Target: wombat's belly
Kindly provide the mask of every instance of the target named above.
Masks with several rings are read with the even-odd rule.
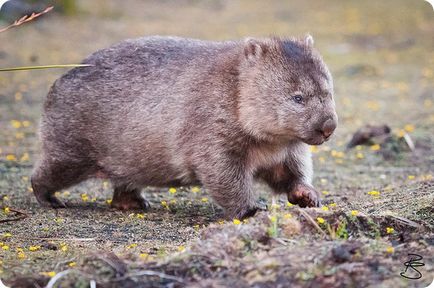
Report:
[[[98,165],[101,169],[100,174],[104,174],[106,178],[109,178],[121,183],[138,186],[151,186],[164,187],[171,186],[175,187],[193,185],[201,185],[193,169],[181,163],[174,164],[171,155],[154,154],[151,150],[146,153],[138,153],[134,155],[126,155],[124,154],[120,157],[115,157],[119,155],[114,154],[106,158],[99,161]]]

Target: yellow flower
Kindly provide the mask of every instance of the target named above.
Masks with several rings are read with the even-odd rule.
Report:
[[[405,136],[406,132],[405,130],[401,129],[399,129],[396,133],[397,137],[401,138]]]
[[[317,221],[320,225],[321,224],[325,223],[325,219],[321,217],[317,217]]]
[[[380,192],[375,190],[374,190],[367,192],[367,193],[372,196],[378,196],[376,197],[380,196]]]
[[[5,251],[10,249],[11,248],[7,245],[3,245],[2,247],[3,251],[4,249]]]
[[[200,200],[205,203],[208,202],[208,198],[206,197],[204,197]]]
[[[408,175],[408,179],[410,180],[414,180],[415,179],[415,175]]]
[[[274,216],[271,216],[269,217],[271,222],[274,223],[278,222],[277,221],[277,217],[273,215]]]
[[[352,210],[351,213],[352,216],[357,216],[359,213],[360,212],[356,210]]]
[[[311,152],[314,153],[318,153],[319,150],[317,146],[309,146]]]
[[[64,219],[57,217],[59,218],[55,218],[54,221],[59,224],[64,222]]]
[[[288,213],[287,213],[285,214],[284,214],[283,218],[286,219],[292,218],[292,214]]]
[[[107,199],[106,202],[108,205],[111,205],[112,201],[112,199]]]
[[[56,274],[56,272],[52,271],[48,271],[50,272],[41,272],[40,274],[44,276],[50,277],[54,277]]]
[[[245,224],[249,223],[248,222],[248,219],[244,219],[243,222]]]
[[[394,253],[394,248],[391,246],[390,246],[386,248],[386,252],[390,254]]]
[[[142,260],[152,261],[154,258],[150,255],[147,253],[140,253],[139,256]]]
[[[335,207],[338,205],[335,203],[331,203],[330,202],[329,207]]]
[[[287,202],[286,205],[287,207],[291,207],[295,205],[289,202]]]
[[[18,252],[17,257],[20,259],[25,259],[26,257],[25,253],[23,252]]]
[[[280,205],[275,203],[273,203],[270,208],[276,210],[280,208]]]
[[[363,159],[364,158],[364,154],[361,152],[357,152],[356,154],[356,158],[359,159]]]
[[[196,231],[199,230],[200,226],[199,224],[195,224],[194,226],[193,224],[193,227]]]
[[[433,175],[429,174],[423,176],[423,180],[432,180],[433,179]]]
[[[3,199],[3,201],[8,201],[9,199],[9,197],[8,196],[4,196]]]
[[[103,188],[106,189],[107,189],[109,185],[108,181],[103,181]]]
[[[176,204],[176,199],[172,199],[171,201],[170,199],[170,204]]]
[[[3,234],[3,237],[12,237],[12,234],[8,232],[7,232]]]
[[[377,151],[381,149],[381,146],[379,144],[375,144],[373,145],[369,148],[373,151]]]
[[[238,225],[242,224],[240,223],[242,222],[238,219],[233,219],[233,224]]]
[[[21,101],[23,97],[23,94],[20,92],[16,92],[14,96],[16,101]]]
[[[135,216],[139,219],[144,219],[145,217],[146,216],[142,213],[139,213]]]
[[[92,197],[94,198],[91,198],[91,202],[96,202],[97,198],[96,200],[96,197]]]
[[[323,206],[320,208],[324,211],[329,211],[329,208],[327,206]]]
[[[366,105],[368,108],[369,109],[373,111],[378,111],[380,109],[380,105],[378,101],[368,101],[367,100]]]
[[[408,124],[404,126],[404,130],[408,132],[413,132],[415,130],[415,126],[411,124]]]
[[[161,204],[164,208],[169,209],[167,202],[168,201],[163,201],[165,200],[161,201]]]
[[[40,250],[41,248],[41,246],[39,245],[35,246],[29,246],[28,250],[33,252],[36,251]]]
[[[22,125],[20,121],[16,120],[11,120],[10,122],[13,127],[14,128],[16,129],[21,128]]]
[[[392,227],[387,227],[386,230],[387,234],[391,234],[394,233],[394,228]]]
[[[29,159],[29,155],[26,151],[26,153],[24,153],[20,159],[21,162],[25,162],[29,160],[30,158]]]
[[[169,187],[169,193],[174,194],[177,192],[176,188],[171,187],[170,189]]]
[[[191,192],[196,193],[200,192],[200,187],[196,186],[195,186],[191,188]]]
[[[360,145],[358,145],[355,147],[357,151],[359,151],[363,150],[364,147]]]
[[[137,247],[137,244],[135,243],[131,243],[133,244],[130,244],[125,248],[130,249]]]
[[[23,127],[29,127],[31,123],[32,122],[26,120],[21,122]]]
[[[67,252],[68,251],[68,247],[66,243],[60,243],[60,250],[63,252]]]
[[[9,207],[5,207],[4,210],[5,215],[6,214],[10,213],[10,208]]]
[[[76,262],[71,262],[67,264],[69,265],[67,266],[71,267],[75,267],[76,266]]]
[[[222,225],[226,222],[224,220],[220,220],[217,222],[221,225]]]
[[[17,161],[17,160],[16,156],[12,154],[8,154],[6,157],[6,160],[9,161]]]
[[[181,246],[178,247],[178,251],[181,252],[185,251],[187,249],[185,247],[181,245]]]
[[[323,190],[322,193],[324,195],[328,195],[329,193],[329,191]]]
[[[21,140],[19,139],[24,139],[24,133],[22,132],[19,132],[15,133],[15,138]]]
[[[82,195],[81,193],[81,197],[82,201],[87,202],[89,200],[89,196],[87,194],[83,193]]]

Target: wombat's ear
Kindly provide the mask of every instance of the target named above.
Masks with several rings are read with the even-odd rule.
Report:
[[[304,41],[306,46],[310,48],[313,48],[314,42],[314,41],[313,37],[309,34],[308,33],[305,37]]]
[[[267,44],[259,40],[251,38],[246,38],[244,44],[244,53],[247,59],[250,60],[257,59],[267,52]]]

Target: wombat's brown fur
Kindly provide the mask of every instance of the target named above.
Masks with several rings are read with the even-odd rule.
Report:
[[[251,182],[256,178],[264,180],[278,193],[286,193],[290,201],[303,206],[319,206],[319,194],[311,187],[312,165],[308,144],[319,145],[331,135],[337,124],[331,75],[319,55],[312,47],[313,39],[309,36],[302,40],[272,38],[268,39],[247,39],[243,41],[213,42],[171,37],[150,37],[125,41],[95,53],[83,61],[94,66],[73,69],[56,81],[47,96],[41,122],[42,155],[32,175],[33,190],[40,203],[54,207],[65,207],[55,196],[54,192],[93,177],[104,177],[110,179],[114,187],[113,206],[122,209],[148,207],[140,191],[143,186],[203,185],[218,204],[224,208],[228,216],[241,218],[253,215],[257,208]]]

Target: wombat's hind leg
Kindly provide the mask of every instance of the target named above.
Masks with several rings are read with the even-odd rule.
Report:
[[[150,203],[143,197],[140,189],[129,188],[127,185],[118,185],[120,186],[115,186],[113,198],[111,206],[115,208],[121,210],[146,210],[150,208]]]
[[[64,162],[59,162],[53,163],[42,159],[37,165],[31,176],[31,180],[32,188],[38,202],[43,206],[57,208],[64,208],[67,206],[54,195],[55,192],[68,187],[79,182],[84,179],[88,170],[89,172],[87,165],[80,165]]]

